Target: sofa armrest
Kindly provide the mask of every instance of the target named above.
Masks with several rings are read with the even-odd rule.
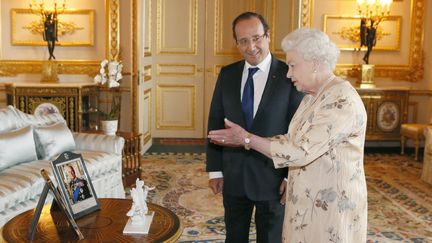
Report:
[[[74,138],[76,145],[76,150],[81,150],[100,151],[110,153],[114,153],[118,155],[122,155],[122,151],[124,146],[125,141],[123,137],[118,136],[114,136],[101,134],[81,133],[73,133]]]

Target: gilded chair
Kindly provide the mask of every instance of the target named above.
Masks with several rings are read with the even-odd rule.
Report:
[[[411,123],[401,124],[401,131],[400,129],[401,135],[401,153],[403,156],[404,152],[405,144],[407,139],[411,139],[414,141],[415,153],[415,159],[417,162],[418,158],[419,148],[421,142],[425,139],[424,134],[424,130],[428,127],[432,127],[432,125],[424,124]]]

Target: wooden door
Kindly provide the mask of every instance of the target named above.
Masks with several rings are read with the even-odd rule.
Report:
[[[298,6],[298,0],[266,0],[262,1],[244,0],[144,0],[144,6],[143,33],[143,47],[147,53],[142,59],[141,70],[141,84],[140,91],[141,95],[140,104],[140,132],[150,128],[149,137],[205,138],[209,108],[216,80],[222,66],[241,59],[232,36],[231,23],[236,16],[245,11],[256,11],[260,13],[268,20],[271,31],[271,51],[283,59],[283,54],[280,48],[280,41],[287,33],[298,25],[294,21]]]
[[[137,98],[139,110],[138,119],[138,125],[139,133],[141,133],[142,145],[142,151],[146,151],[152,144],[152,130],[153,118],[152,109],[153,99],[152,94],[154,83],[152,73],[153,68],[154,70],[153,57],[152,38],[151,34],[153,30],[151,25],[152,21],[151,20],[155,10],[154,5],[155,0],[139,0],[136,7],[138,12],[137,19],[137,27],[138,31],[137,38],[137,48],[138,84]]]
[[[155,14],[152,18],[153,26],[152,36],[154,51],[153,60],[153,99],[154,117],[153,132],[154,137],[203,138],[203,126],[202,119],[203,115],[204,65],[204,55],[205,1],[199,0],[157,0],[155,4]]]

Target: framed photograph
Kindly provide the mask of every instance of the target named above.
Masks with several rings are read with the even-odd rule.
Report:
[[[58,183],[58,186],[69,211],[75,219],[83,216],[100,208],[98,200],[87,170],[81,155],[70,152],[63,152],[56,160],[52,161],[53,172]]]

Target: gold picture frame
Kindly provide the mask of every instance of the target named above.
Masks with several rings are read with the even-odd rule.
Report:
[[[120,46],[120,31],[119,27],[120,19],[120,0],[100,0],[104,1],[105,9],[105,24],[106,28],[105,35],[105,58],[111,60],[116,60],[119,58]],[[33,73],[40,74],[42,65],[46,60],[19,60],[3,59],[1,49],[0,51],[0,76],[11,77],[21,74],[26,74]],[[57,62],[59,65],[58,74],[85,74],[89,76],[94,76],[99,70],[100,60],[58,60]]]
[[[360,39],[359,41],[360,33],[360,17],[357,16],[324,15],[323,30],[335,43],[341,50],[351,50],[349,51],[359,50],[360,46]],[[388,16],[379,24],[377,31],[377,43],[373,50],[400,51],[400,40],[402,16]],[[367,50],[367,47],[362,47],[361,50]]]
[[[406,0],[392,3],[400,5],[399,8],[394,8],[401,11],[408,9],[407,11],[400,14],[403,18],[403,19],[409,23],[407,32],[401,32],[401,36],[408,38],[405,52],[407,53],[406,57],[402,60],[392,57],[392,60],[400,60],[400,64],[375,64],[375,77],[392,78],[390,79],[402,81],[415,82],[422,80],[424,71],[423,45],[425,9],[426,1],[424,0]],[[313,16],[322,16],[329,13],[323,13],[324,10],[314,8],[315,1],[311,0],[302,0],[301,9],[300,8],[301,15],[299,20],[302,27],[313,27],[317,28],[321,27],[312,23],[318,19]],[[336,67],[335,73],[341,76],[358,78],[361,73],[361,63],[339,63]],[[354,1],[352,1],[352,7],[356,6]],[[338,13],[341,15],[346,13]],[[398,11],[396,14],[399,15]]]
[[[94,10],[88,9],[81,9],[79,10],[66,10],[60,15],[59,19],[58,34],[59,40],[55,45],[62,46],[94,46]],[[47,44],[41,37],[43,34],[43,23],[40,15],[32,13],[31,9],[23,9],[15,8],[11,10],[11,29],[12,45],[43,46]]]

